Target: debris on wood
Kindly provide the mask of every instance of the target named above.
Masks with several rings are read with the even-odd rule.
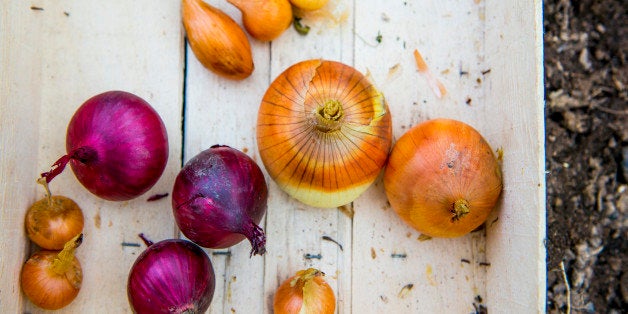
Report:
[[[295,16],[294,15],[293,24],[293,25],[295,29],[299,34],[304,36],[308,34],[310,30],[310,26],[306,25],[303,25],[301,22],[302,18]]]
[[[421,242],[428,241],[428,240],[432,240],[432,237],[428,235],[422,234],[420,234],[417,240]]]
[[[377,43],[381,43],[382,41],[383,36],[382,36],[381,32],[378,31],[378,35],[376,37],[376,41]]]
[[[438,98],[442,98],[446,95],[447,91],[443,84],[434,76],[424,60],[422,56],[416,48],[414,51],[414,55],[417,67],[420,73],[422,73],[426,78],[430,87]]]
[[[392,253],[391,256],[391,258],[400,258],[402,259],[407,258],[407,254],[405,253]]]
[[[307,259],[322,259],[322,255],[320,254],[314,254],[306,253],[305,255],[304,253],[304,258]]]
[[[413,288],[414,286],[415,285],[411,283],[406,285],[400,290],[400,291],[398,295],[399,298],[405,298]]]
[[[472,314],[488,314],[488,312],[487,308],[483,303],[482,305],[483,300],[481,296],[479,295],[477,295],[474,300],[476,301],[472,303],[472,304],[475,310],[476,311]]]
[[[168,193],[160,193],[162,194],[157,194],[150,196],[147,200],[147,202],[157,201],[158,200],[166,197],[170,194]]]
[[[122,241],[121,246],[126,247],[140,247],[140,244],[138,243],[127,242],[123,242]]]
[[[231,256],[231,252],[229,251],[213,251],[212,254],[213,256],[222,255],[227,256]]]
[[[350,203],[350,204],[343,205],[338,207],[339,210],[348,217],[352,219],[354,215],[353,204],[354,203]]]
[[[323,238],[321,239],[332,242],[338,245],[341,251],[343,251],[343,247],[339,242],[328,236],[325,235],[321,237]]]

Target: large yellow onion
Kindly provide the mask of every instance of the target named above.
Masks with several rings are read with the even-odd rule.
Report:
[[[391,147],[392,129],[391,117],[383,95],[373,86],[369,79],[350,66],[337,62],[316,59],[300,62],[288,68],[273,81],[263,98],[258,114],[257,133],[258,148],[265,168],[281,189],[300,201],[311,206],[328,208],[341,206],[352,202],[373,183],[384,166]]]
[[[432,119],[417,125],[406,132],[396,143],[392,151],[384,175],[384,186],[389,202],[397,214],[408,224],[424,234],[434,237],[457,237],[468,233],[480,226],[485,221],[497,202],[502,190],[502,176],[499,163],[490,146],[478,131],[467,124],[456,120],[446,119]]]

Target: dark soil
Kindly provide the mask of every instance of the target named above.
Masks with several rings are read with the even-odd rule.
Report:
[[[547,216],[547,313],[623,313],[628,306],[628,276],[625,271],[628,260],[628,216],[628,95],[626,87],[628,80],[627,52],[628,48],[628,19],[626,15],[628,1],[624,0],[544,0],[546,123]]]

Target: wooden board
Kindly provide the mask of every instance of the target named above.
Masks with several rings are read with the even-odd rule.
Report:
[[[64,152],[66,126],[76,108],[91,95],[114,89],[130,91],[152,103],[169,129],[170,157],[166,172],[152,190],[136,200],[120,203],[102,201],[85,191],[70,171],[56,178],[51,188],[78,201],[86,216],[85,241],[78,254],[86,276],[79,297],[61,313],[131,312],[126,296],[127,271],[144,247],[122,247],[121,242],[141,243],[136,235],[142,232],[154,240],[178,237],[169,198],[148,204],[145,199],[152,194],[169,192],[180,166],[199,152],[219,143],[242,150],[261,164],[255,140],[256,111],[269,83],[289,66],[303,59],[321,58],[343,62],[368,75],[385,96],[393,118],[393,132],[396,139],[412,126],[429,118],[446,117],[465,121],[480,131],[494,148],[503,148],[504,193],[485,230],[455,239],[418,240],[419,233],[404,225],[386,202],[381,178],[352,204],[356,214],[351,218],[337,210],[310,207],[290,198],[266,175],[270,193],[267,213],[262,224],[267,236],[267,255],[249,257],[250,244],[246,241],[226,250],[207,250],[217,275],[216,291],[209,313],[272,313],[272,299],[277,285],[301,268],[320,267],[337,296],[337,313],[471,313],[480,302],[491,311],[515,313],[543,312],[545,305],[545,205],[542,73],[541,1],[508,0],[426,1],[353,1],[333,0],[321,11],[303,15],[303,22],[312,28],[307,36],[300,35],[291,28],[270,44],[251,39],[255,65],[254,75],[241,82],[224,79],[203,68],[184,41],[179,1],[63,1],[40,0],[30,3],[14,1],[0,3],[0,114],[1,141],[0,154],[1,228],[5,235],[0,241],[0,308],[5,312],[42,312],[22,296],[18,282],[20,268],[32,248],[24,236],[22,221],[26,207],[44,194],[33,180]],[[412,52],[418,48],[430,68],[447,89],[446,97],[438,98],[416,68]],[[209,1],[241,23],[241,13],[225,1]],[[324,239],[327,235],[343,246]],[[305,258],[306,253],[322,258]]]

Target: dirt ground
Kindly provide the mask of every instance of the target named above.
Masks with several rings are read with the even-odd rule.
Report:
[[[545,55],[547,208],[547,250],[548,254],[547,313],[623,313],[628,306],[628,274],[624,271],[628,262],[628,216],[628,95],[626,87],[628,80],[627,52],[628,48],[628,19],[626,15],[628,1],[622,0],[544,0]]]

